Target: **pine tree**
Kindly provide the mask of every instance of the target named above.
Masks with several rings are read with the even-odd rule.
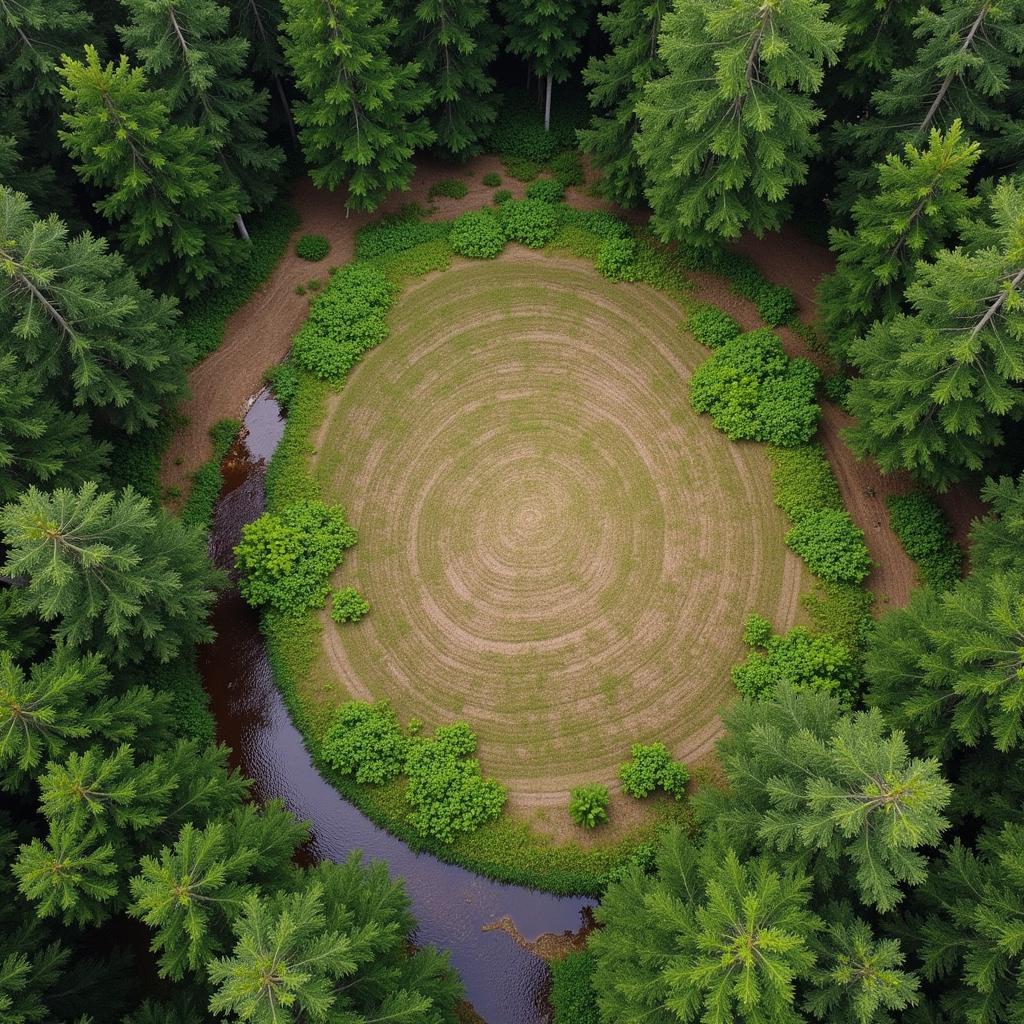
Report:
[[[333,190],[344,182],[347,186],[346,209],[374,210],[390,191],[408,189],[414,170],[411,158],[416,149],[432,142],[435,136],[422,112],[430,100],[430,90],[418,80],[418,64],[395,64],[388,55],[397,27],[395,20],[384,16],[381,0],[355,0],[343,6],[335,0],[284,0],[285,20],[282,26],[285,56],[294,73],[298,88],[305,98],[297,105],[295,116],[300,128],[300,140],[315,185]]]
[[[69,110],[62,115],[66,129],[60,135],[82,179],[106,192],[95,208],[116,226],[116,236],[142,276],[160,276],[191,297],[208,285],[227,281],[244,257],[232,228],[242,203],[236,188],[226,180],[211,143],[197,127],[172,124],[167,96],[148,88],[142,68],[132,68],[124,56],[118,64],[101,65],[96,49],[86,46],[84,63],[65,56],[61,70],[65,83],[61,91]]]
[[[814,0],[724,0],[712,5],[700,0],[681,0],[664,19],[658,49],[668,73],[647,86],[637,109],[642,127],[635,143],[647,180],[646,194],[653,210],[652,224],[659,237],[708,244],[737,237],[746,229],[759,236],[780,226],[788,211],[785,199],[791,188],[805,180],[808,159],[819,147],[814,130],[824,116],[810,99],[821,87],[824,65],[835,63],[843,37],[842,28],[826,21],[827,6]]]
[[[57,218],[36,219],[25,197],[0,186],[0,321],[16,342],[22,359],[61,392],[64,408],[79,407],[130,433],[155,426],[166,408],[185,394],[185,372],[192,359],[192,351],[173,330],[178,312],[173,298],[157,297],[140,285],[119,254],[110,251],[105,240],[86,233],[69,240],[66,226]],[[33,452],[39,477],[44,481],[69,465],[83,446],[81,418],[57,413],[40,435],[39,447]],[[84,454],[79,478],[105,460],[105,446],[99,445],[92,454]],[[55,438],[65,437],[68,445],[62,458],[46,453]],[[31,379],[22,374],[22,388],[32,389]],[[26,419],[22,431],[33,429]],[[30,400],[23,390],[22,404]],[[41,440],[49,434],[49,446]]]
[[[249,238],[242,213],[263,208],[275,196],[284,152],[268,143],[264,129],[268,99],[266,92],[257,91],[245,71],[247,40],[228,31],[229,11],[214,0],[191,0],[185,5],[176,0],[125,0],[131,15],[130,24],[119,29],[124,45],[132,49],[143,64],[150,87],[165,90],[174,120],[187,125],[197,125],[210,142],[224,169],[226,178],[242,196],[237,222],[242,238]]]
[[[850,408],[859,421],[848,435],[857,454],[873,456],[885,472],[905,468],[940,490],[982,468],[994,449],[1004,442],[1004,422],[1024,416],[1024,263],[1024,191],[1005,181],[993,192],[992,209],[1001,244],[970,252],[960,249],[941,252],[933,264],[921,264],[906,295],[913,313],[875,324],[852,357],[861,374],[851,389]]]
[[[610,40],[611,52],[603,57],[592,57],[583,73],[583,79],[589,90],[589,101],[593,113],[589,126],[578,133],[581,148],[592,155],[603,176],[602,183],[604,194],[615,202],[627,207],[635,207],[643,201],[644,178],[634,144],[640,124],[636,109],[647,83],[664,74],[664,66],[658,52],[658,41],[662,20],[669,8],[668,0],[620,0],[616,8],[598,16],[599,24]]]
[[[834,359],[845,364],[855,343],[876,320],[887,320],[903,310],[903,298],[918,260],[933,259],[979,202],[966,194],[967,180],[979,157],[981,148],[964,137],[959,120],[955,121],[945,135],[933,128],[926,148],[919,150],[908,143],[902,156],[888,155],[879,167],[876,189],[858,199],[852,208],[853,230],[832,227],[829,232],[830,247],[837,257],[837,270],[823,281],[819,291],[819,312]]]
[[[971,531],[971,562],[974,572],[1016,569],[1024,571],[1024,474],[1016,481],[1008,477],[987,480],[981,492],[981,497],[991,511],[989,515],[973,523]]]
[[[397,50],[402,60],[419,63],[421,80],[431,89],[431,100],[425,111],[439,147],[454,156],[462,158],[474,155],[482,150],[481,140],[495,119],[497,111],[493,79],[487,72],[497,50],[497,34],[491,19],[488,0],[406,0],[394,8],[398,21]]]
[[[206,620],[221,576],[208,562],[204,536],[158,509],[127,487],[120,495],[99,492],[95,483],[86,483],[76,492],[61,488],[49,494],[30,487],[17,502],[0,509],[0,529],[9,548],[3,571],[10,576],[25,575],[27,583],[17,594],[21,604],[55,625],[55,635],[60,641],[104,653],[114,665],[150,657],[166,662],[178,656],[188,644],[208,641],[213,634]]]
[[[527,60],[537,75],[545,79],[545,131],[550,129],[552,87],[554,82],[562,83],[569,77],[572,61],[580,51],[580,40],[587,30],[589,17],[589,0],[572,3],[562,3],[557,0],[500,0],[499,8],[506,22],[507,50]]]

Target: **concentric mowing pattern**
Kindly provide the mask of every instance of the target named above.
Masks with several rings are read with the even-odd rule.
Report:
[[[708,352],[679,330],[680,307],[645,286],[611,284],[579,262],[514,250],[496,262],[464,264],[416,283],[395,305],[390,338],[363,361],[330,407],[313,465],[326,495],[343,503],[361,538],[338,576],[367,595],[373,612],[358,625],[339,628],[325,618],[326,688],[315,699],[390,698],[402,718],[421,717],[429,727],[463,716],[478,732],[482,766],[509,787],[511,806],[524,813],[567,802],[568,788],[587,780],[615,784],[616,767],[633,742],[660,739],[690,763],[707,752],[720,727],[716,709],[733,697],[728,669],[742,654],[742,620],[757,609],[785,628],[796,619],[804,575],[800,561],[784,548],[785,519],[774,507],[766,457],[758,446],[733,444],[689,408],[684,381]]]

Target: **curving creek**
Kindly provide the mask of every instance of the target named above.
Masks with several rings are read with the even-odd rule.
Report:
[[[217,724],[218,738],[233,749],[233,762],[252,780],[256,799],[283,798],[298,817],[311,823],[312,836],[306,853],[316,859],[345,860],[353,849],[387,862],[393,876],[403,877],[418,925],[413,941],[448,950],[466,988],[466,999],[487,1024],[541,1024],[550,1020],[548,1001],[549,975],[546,962],[525,947],[542,936],[568,936],[588,927],[593,900],[559,897],[516,886],[500,884],[413,850],[374,824],[336,792],[316,771],[274,683],[256,615],[232,588],[222,595],[212,616],[218,639],[200,652],[200,666]],[[264,506],[263,471],[283,433],[284,423],[275,400],[264,391],[254,399],[246,415],[244,429],[223,463],[224,481],[210,536],[210,554],[217,565],[230,570],[242,526],[260,516]]]

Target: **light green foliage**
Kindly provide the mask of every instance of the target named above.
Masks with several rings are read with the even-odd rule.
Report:
[[[319,501],[307,500],[287,505],[278,513],[267,513],[243,527],[240,544],[235,548],[236,564],[243,574],[238,587],[246,601],[254,607],[269,605],[279,611],[295,614],[314,608],[322,607],[329,591],[329,577],[341,562],[344,551],[356,544],[356,532],[348,524],[341,506],[328,506]]]
[[[811,572],[827,583],[860,583],[870,572],[872,564],[864,539],[863,531],[856,527],[845,510],[826,508],[806,513],[786,535],[786,543],[803,558]]]
[[[984,571],[1014,568],[1024,568],[1024,473],[1017,481],[1005,476],[995,479],[989,478],[982,488],[981,497],[990,510],[990,514],[973,522],[971,533],[971,562],[973,567]]]
[[[103,66],[94,47],[86,46],[84,63],[64,55],[60,72],[65,83],[60,90],[65,102],[61,138],[81,178],[104,194],[95,204],[97,211],[115,225],[115,236],[139,273],[168,281],[190,297],[211,284],[226,282],[244,258],[242,244],[234,235],[234,222],[243,202],[236,186],[226,179],[211,142],[198,127],[173,123],[165,95],[149,87],[142,69],[130,67],[126,57]]]
[[[689,389],[691,404],[696,411],[709,414],[716,425],[732,440],[750,439],[770,442],[784,448],[805,444],[816,431],[820,410],[814,395],[819,371],[803,358],[792,359],[786,356],[779,338],[766,328],[742,334],[726,343],[701,364],[691,377]]]
[[[716,349],[739,336],[742,330],[738,322],[727,313],[710,304],[699,304],[687,314],[686,327],[698,342],[710,348]]]
[[[886,502],[890,513],[890,524],[907,553],[917,565],[921,581],[939,590],[947,590],[957,583],[961,577],[963,554],[957,543],[950,536],[950,526],[937,502],[924,492],[915,491],[905,495],[889,495]]]
[[[432,142],[435,136],[422,112],[431,100],[430,88],[418,79],[419,64],[394,64],[389,54],[398,24],[385,14],[381,0],[357,0],[342,7],[333,0],[283,0],[285,19],[281,26],[285,57],[294,74],[296,85],[303,97],[294,108],[303,152],[315,185],[332,190],[343,184],[347,187],[346,209],[374,210],[389,192],[407,189],[414,170],[411,158],[416,149]]]
[[[331,617],[337,623],[358,622],[370,611],[370,605],[355,588],[347,587],[336,590],[332,596]]]
[[[939,491],[983,467],[992,452],[1004,442],[1004,424],[1024,416],[1024,266],[1024,190],[1005,180],[993,191],[991,205],[992,226],[981,249],[943,251],[933,264],[920,264],[907,296],[913,312],[875,325],[852,356],[860,372],[851,389],[850,407],[859,422],[848,434],[857,454],[873,456],[885,472],[905,468]]]
[[[312,303],[309,316],[295,337],[292,354],[299,365],[336,385],[343,383],[351,369],[364,353],[384,339],[388,330],[386,317],[397,290],[392,280],[381,270],[364,262],[355,262],[334,273],[323,290]]]
[[[501,204],[499,216],[502,227],[509,240],[522,244],[530,248],[542,248],[555,236],[558,225],[558,215],[556,209],[549,203],[536,199],[508,200]]]
[[[631,749],[631,760],[620,765],[619,776],[625,792],[640,800],[659,788],[679,801],[684,798],[689,777],[689,771],[683,762],[674,761],[663,743],[656,742],[649,744],[634,744]]]
[[[956,119],[945,134],[933,128],[926,148],[919,149],[908,143],[900,154],[888,154],[877,168],[877,185],[857,199],[852,208],[853,231],[834,226],[829,232],[830,247],[837,257],[836,271],[825,279],[819,289],[819,313],[832,356],[844,364],[857,343],[876,319],[886,319],[904,310],[904,293],[913,276],[917,261],[932,259],[955,233],[960,222],[977,206],[978,200],[967,196],[966,182],[981,153],[979,146],[964,136],[960,121]]]
[[[849,648],[831,636],[813,634],[804,627],[795,627],[784,634],[774,634],[769,621],[758,615],[751,615],[745,624],[743,641],[752,649],[746,660],[733,668],[732,679],[741,695],[756,699],[764,699],[772,695],[780,684],[819,690],[834,694],[849,705],[856,690],[858,666]]]
[[[328,255],[330,248],[328,241],[325,236],[316,234],[303,234],[297,241],[295,247],[295,253],[301,259],[313,262],[321,261]]]
[[[839,875],[848,879],[863,903],[886,912],[903,900],[903,886],[919,886],[926,877],[927,861],[923,851],[937,843],[948,824],[942,812],[951,794],[935,760],[912,757],[902,733],[889,731],[878,710],[843,715],[835,697],[782,684],[769,701],[742,699],[724,712],[725,733],[717,752],[730,786],[727,792],[703,791],[698,803],[702,814],[720,824],[735,842],[754,842],[796,864],[805,864],[824,892]]]
[[[602,244],[595,263],[597,270],[604,276],[612,280],[625,281],[637,281],[638,275],[636,264],[637,260],[637,244],[633,238],[613,235],[605,240]]]
[[[86,483],[76,492],[61,488],[49,494],[30,487],[17,502],[0,509],[0,524],[8,549],[4,572],[28,580],[18,597],[20,606],[53,623],[56,637],[75,647],[89,647],[106,655],[116,665],[150,656],[164,662],[176,657],[188,645],[209,640],[213,635],[206,621],[221,575],[208,564],[204,536],[157,509],[129,488],[118,494],[100,492],[94,483]]]
[[[403,774],[410,741],[402,731],[394,711],[386,701],[369,704],[358,701],[347,701],[339,707],[321,745],[322,755],[328,764],[343,775],[353,775],[357,782],[381,784]]]
[[[300,377],[301,371],[291,359],[287,358],[267,371],[265,378],[282,410],[287,413],[291,402],[296,398],[300,384]]]
[[[398,213],[386,215],[378,222],[359,229],[356,240],[356,260],[372,259],[404,252],[419,246],[445,237],[450,229],[448,224],[441,222],[432,222],[421,219],[421,210],[412,209]]]
[[[546,178],[534,182],[526,188],[526,198],[539,200],[550,203],[560,203],[564,201],[565,195],[565,187],[556,180]]]
[[[432,184],[428,192],[428,199],[432,200],[439,197],[458,199],[464,198],[468,193],[469,189],[465,182],[459,179],[443,179]]]
[[[636,108],[647,83],[663,75],[664,65],[657,51],[662,19],[670,6],[667,0],[623,0],[597,16],[611,46],[610,52],[600,57],[591,57],[583,73],[583,80],[589,90],[588,97],[593,113],[588,127],[578,133],[581,148],[592,155],[595,164],[602,174],[601,190],[611,200],[627,207],[638,206],[643,200],[644,177],[634,145],[639,126]]]
[[[789,448],[772,447],[769,451],[772,468],[772,481],[776,503],[794,523],[799,523],[807,516],[823,509],[842,510],[844,506],[835,478],[823,449],[817,443]]]
[[[599,784],[591,784],[576,787],[571,791],[568,812],[573,823],[581,827],[592,829],[608,820],[609,793],[606,786]]]
[[[654,212],[652,224],[661,240],[680,239],[710,246],[748,230],[759,236],[780,226],[788,210],[785,200],[792,187],[805,179],[808,159],[819,149],[814,132],[823,115],[810,99],[821,87],[824,66],[835,64],[844,30],[826,20],[827,6],[810,0],[780,0],[766,5],[757,0],[736,0],[710,5],[700,0],[681,0],[662,20],[658,51],[667,73],[648,84],[636,109],[642,126],[635,145],[646,176],[646,194]]]
[[[464,214],[454,221],[451,227],[450,242],[455,253],[464,257],[480,259],[494,259],[505,247],[506,241],[505,234],[498,217],[488,211],[472,211]]]

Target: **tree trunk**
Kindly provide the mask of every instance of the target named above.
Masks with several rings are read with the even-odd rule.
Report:
[[[297,134],[290,108],[285,95],[282,83],[279,76],[275,74],[274,79],[278,96],[285,114],[293,144],[297,146],[298,142]]]
[[[238,231],[241,238],[248,243],[251,241],[245,222],[241,214],[236,215],[235,223]]]
[[[545,116],[544,123],[545,131],[550,131],[550,125],[551,100],[552,88],[552,75],[549,71],[546,81],[545,104]]]

